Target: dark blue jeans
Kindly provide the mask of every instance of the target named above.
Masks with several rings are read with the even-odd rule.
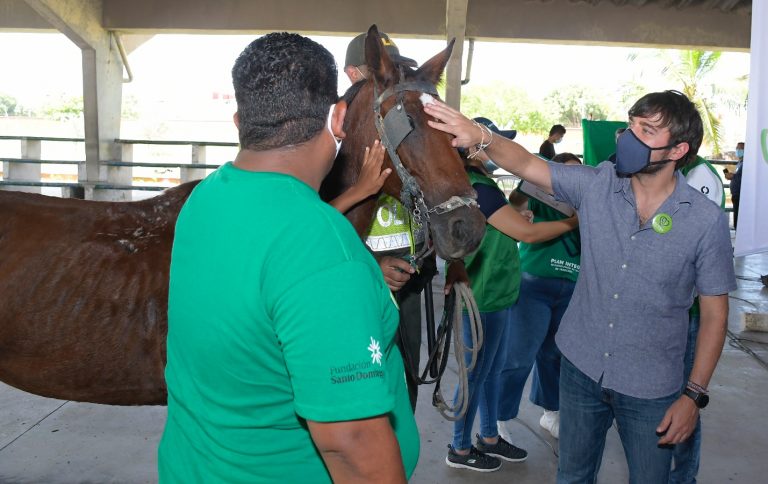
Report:
[[[535,365],[530,396],[532,403],[552,411],[559,410],[560,353],[555,343],[555,335],[559,327],[560,321],[569,303],[575,287],[575,282],[559,278],[545,278],[523,273],[521,280],[519,300],[512,310],[511,323],[506,335],[507,343],[500,380],[499,420],[509,420],[517,417],[524,386],[531,370]]]
[[[701,430],[701,419],[699,418],[693,432],[686,441],[675,446],[673,457],[674,467],[670,475],[669,484],[695,484],[700,462],[700,450],[702,437]],[[687,346],[684,361],[684,379],[683,390],[688,380],[693,367],[695,352],[695,347],[699,329],[700,315],[690,317]]]
[[[509,325],[512,307],[500,311],[480,313],[484,336],[484,341],[477,358],[475,366],[468,376],[468,383],[469,401],[467,411],[463,418],[454,422],[454,431],[452,447],[460,450],[469,449],[471,445],[472,429],[476,412],[480,409],[480,436],[488,438],[497,436],[497,417],[499,390],[500,357],[505,351],[505,333]],[[468,317],[465,312],[464,317],[464,341],[468,348],[472,346]],[[469,354],[465,354],[465,361],[468,366],[471,358]]]
[[[657,444],[659,437],[654,432],[669,407],[679,396],[679,392],[658,399],[645,399],[632,397],[604,388],[579,370],[563,356],[561,361],[560,394],[560,432],[559,447],[560,451],[557,480],[558,484],[594,483],[599,470],[608,430],[615,419],[628,464],[630,484],[666,484],[669,478],[672,455],[672,449],[668,447],[661,448]]]

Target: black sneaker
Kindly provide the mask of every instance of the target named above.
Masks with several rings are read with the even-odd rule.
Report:
[[[467,469],[480,472],[492,472],[498,470],[502,464],[500,460],[483,453],[473,446],[472,446],[468,455],[461,455],[455,452],[453,448],[449,445],[449,449],[448,454],[445,460],[448,467]]]
[[[528,454],[526,450],[516,447],[499,436],[497,444],[488,444],[483,441],[479,434],[477,436],[477,449],[483,453],[512,462],[521,462],[527,460]]]

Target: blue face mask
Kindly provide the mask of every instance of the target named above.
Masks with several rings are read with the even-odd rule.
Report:
[[[668,159],[650,162],[652,151],[671,148],[678,143],[674,143],[666,146],[654,148],[650,147],[637,138],[631,129],[627,129],[619,137],[617,141],[616,160],[616,172],[620,175],[631,175],[639,172],[651,165],[657,165],[670,162],[675,160]]]
[[[736,152],[736,156],[739,158],[743,158],[744,154],[744,150],[742,149],[737,149]]]
[[[484,167],[488,173],[491,173],[500,167],[494,163],[491,159],[488,160],[484,162]]]

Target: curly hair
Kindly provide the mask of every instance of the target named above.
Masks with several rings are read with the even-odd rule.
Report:
[[[232,75],[239,120],[239,140],[242,149],[260,151],[299,144],[309,140],[324,128],[330,105],[337,102],[337,70],[334,58],[323,46],[301,35],[283,32],[269,34],[259,38],[248,45],[238,57],[232,69]]]
[[[676,144],[684,142],[688,143],[689,147],[688,153],[674,163],[677,170],[695,160],[703,138],[703,128],[701,116],[694,103],[679,91],[669,90],[661,92],[649,93],[642,97],[629,109],[628,116],[633,117],[649,118],[660,115],[660,127],[670,129],[670,144]]]

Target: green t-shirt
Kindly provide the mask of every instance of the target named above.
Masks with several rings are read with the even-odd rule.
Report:
[[[492,312],[508,308],[515,304],[518,298],[520,282],[520,260],[516,241],[498,230],[486,222],[486,231],[481,243],[476,251],[465,257],[464,262],[478,308],[480,312]],[[469,176],[471,184],[484,184],[501,191],[493,180],[471,170]]]
[[[520,243],[520,255],[522,271],[539,277],[568,279],[575,282],[578,276],[580,268],[580,254],[581,250],[579,230],[572,230],[548,241],[537,243]],[[528,207],[534,214],[534,223],[561,220],[567,218],[565,215],[531,197],[528,203]]]
[[[228,163],[199,183],[179,214],[171,259],[166,378],[168,386],[168,418],[159,449],[159,481],[166,483],[330,482],[330,477],[308,431],[305,419],[320,422],[344,421],[388,414],[398,439],[408,477],[415,467],[419,449],[418,433],[408,400],[402,360],[393,340],[399,319],[397,309],[376,263],[345,218],[319,198],[316,192],[296,178],[281,174],[243,171]]]

